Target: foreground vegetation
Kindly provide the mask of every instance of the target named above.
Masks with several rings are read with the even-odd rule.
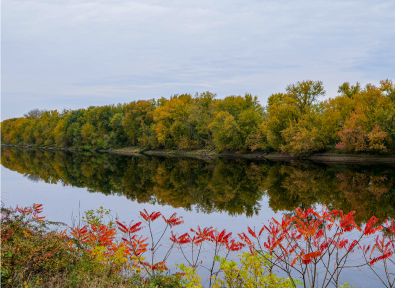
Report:
[[[189,229],[189,232],[178,234],[173,231],[174,227],[183,224],[182,217],[177,217],[176,213],[167,218],[159,212],[140,211],[140,221],[127,223],[108,218],[110,211],[102,209],[87,211],[79,224],[64,230],[58,227],[62,224],[50,222],[39,215],[42,211],[42,205],[35,204],[31,207],[2,208],[1,233],[1,283],[3,287],[187,287],[239,287],[348,287],[347,283],[343,285],[339,283],[342,272],[349,268],[369,268],[385,287],[395,287],[394,267],[395,237],[395,221],[385,221],[383,226],[377,225],[380,220],[373,215],[363,228],[354,221],[353,212],[346,214],[341,211],[320,211],[295,209],[293,216],[286,215],[279,221],[273,219],[260,229],[250,228],[233,238],[231,233],[211,227]],[[178,272],[168,266],[168,258],[176,253],[183,259],[184,264],[176,264]],[[208,279],[202,279],[197,272],[204,269],[209,273]],[[273,274],[277,270],[282,272],[286,278]],[[158,249],[167,250],[160,255]],[[59,229],[48,229],[54,225]],[[143,228],[149,229],[145,234]],[[235,262],[235,255],[239,255]]]
[[[355,86],[348,83],[341,84],[338,91],[340,95],[325,101],[319,101],[325,92],[322,82],[308,80],[287,86],[285,92],[271,95],[266,106],[261,106],[255,97],[249,94],[242,96],[229,96],[222,99],[215,99],[215,94],[206,92],[193,96],[189,94],[175,95],[169,99],[145,100],[130,103],[75,110],[52,111],[32,110],[25,117],[9,119],[2,122],[1,133],[2,142],[19,145],[28,145],[54,147],[73,147],[83,149],[105,149],[132,146],[138,146],[144,149],[154,149],[159,148],[189,150],[214,148],[219,152],[226,150],[238,151],[257,150],[288,152],[298,156],[306,156],[315,152],[336,148],[348,152],[387,153],[395,150],[395,86],[391,80],[381,81],[379,87],[369,84],[362,88],[358,82]]]
[[[173,284],[180,282],[180,277],[168,275],[147,277],[142,277],[138,274],[133,274],[128,277],[120,273],[120,268],[123,264],[122,259],[123,255],[118,250],[110,255],[114,265],[97,258],[87,247],[84,242],[67,234],[65,229],[61,232],[49,228],[55,226],[60,227],[65,224],[48,221],[38,215],[42,212],[42,205],[35,205],[31,207],[2,208],[1,236],[1,287],[139,287],[157,287],[157,283],[162,283],[161,287],[181,287]],[[91,247],[94,251],[101,247],[99,242]]]

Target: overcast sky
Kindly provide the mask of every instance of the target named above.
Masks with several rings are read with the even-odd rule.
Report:
[[[129,102],[134,100],[167,97],[173,94],[202,92],[208,90],[217,94],[220,98],[230,95],[243,95],[247,92],[258,96],[263,105],[270,94],[283,91],[288,84],[307,79],[322,80],[327,91],[327,98],[336,96],[337,87],[345,81],[377,84],[382,79],[395,79],[395,1],[334,1],[256,1],[204,0],[192,1],[110,0],[106,1],[46,0],[3,0],[1,10],[2,95],[1,102],[2,119],[22,116],[27,111],[34,108],[50,109],[83,108],[93,105],[98,105]]]

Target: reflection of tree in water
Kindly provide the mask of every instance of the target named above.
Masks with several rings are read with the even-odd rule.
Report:
[[[363,217],[365,215],[374,215],[380,219],[383,219],[389,216],[394,219],[395,202],[394,183],[394,171],[390,171],[380,168],[382,169],[368,170],[361,170],[352,172],[348,171],[341,172],[336,175],[340,182],[339,188],[344,194],[344,196],[349,206],[356,210],[359,217]]]
[[[190,210],[195,209],[202,212],[224,211],[232,215],[246,214],[250,216],[258,213],[261,208],[260,201],[263,195],[269,196],[269,207],[275,211],[293,211],[294,207],[308,208],[324,204],[330,209],[340,209],[346,211],[357,210],[357,221],[367,221],[373,214],[381,219],[395,217],[395,205],[394,170],[387,167],[331,166],[314,164],[309,162],[295,162],[290,164],[219,159],[215,161],[207,162],[195,159],[141,158],[116,155],[92,153],[68,153],[57,151],[35,150],[26,150],[11,148],[2,148],[2,164],[7,168],[24,174],[27,179],[35,182],[40,181],[87,188],[89,192],[123,195],[129,199],[141,203],[152,203],[165,204]]]
[[[328,166],[321,166],[311,163],[295,162],[290,165],[275,164],[270,170],[266,178],[262,183],[262,187],[270,198],[269,202],[271,208],[275,211],[282,211],[284,210],[291,211],[296,207],[308,208],[313,207],[317,204],[325,204],[331,208],[332,202],[339,197],[338,182],[333,173]]]
[[[149,159],[138,159],[134,158],[130,162],[127,170],[123,179],[123,184],[125,188],[125,193],[129,199],[145,202],[156,200],[160,203],[171,205],[174,207],[183,207],[189,210],[193,208],[205,213],[209,213],[215,211],[226,211],[231,215],[242,214],[252,215],[259,211],[259,203],[262,193],[259,193],[257,185],[251,188],[251,184],[246,175],[248,165],[238,163],[226,164],[223,160],[216,163],[203,161],[192,159],[163,159],[157,158]],[[224,186],[222,182],[227,183]]]
[[[43,181],[45,181],[36,175],[32,174],[25,174],[24,177],[28,179],[28,180],[33,182],[36,183]]]
[[[59,151],[33,150],[27,150],[11,148],[5,148],[2,158],[3,165],[9,169],[28,174],[49,183],[85,187],[91,192],[100,192],[106,194],[113,194],[124,195],[129,199],[142,203],[154,203],[165,204],[188,209],[196,209],[207,214],[214,211],[225,211],[233,215],[243,214],[252,215],[260,210],[259,201],[263,193],[259,191],[258,183],[248,179],[249,164],[242,162],[233,162],[219,161],[215,163],[192,159],[140,158],[115,155],[91,153],[67,153]]]
[[[356,210],[356,220],[366,222],[373,214],[380,219],[391,218],[395,218],[395,188],[393,184],[395,175],[393,169],[386,167],[379,167],[341,166],[330,166],[307,163],[296,162],[289,165],[276,164],[270,170],[267,177],[262,183],[262,189],[264,189],[269,197],[269,203],[271,208],[275,211],[292,211],[294,207],[313,208],[317,205],[326,205],[330,210],[337,209],[347,212]]]

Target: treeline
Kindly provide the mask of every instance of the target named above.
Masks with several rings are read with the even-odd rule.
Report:
[[[356,220],[366,222],[373,214],[382,219],[395,219],[395,174],[393,169],[389,167],[330,166],[295,162],[288,164],[219,159],[209,162],[193,159],[174,159],[153,157],[149,159],[87,152],[79,153],[33,149],[2,148],[1,163],[6,168],[23,174],[31,180],[86,188],[91,192],[100,192],[107,195],[114,194],[125,196],[129,199],[141,203],[154,203],[170,205],[177,208],[182,207],[188,210],[194,209],[204,213],[219,211],[234,215],[256,215],[261,210],[260,202],[265,194],[269,198],[269,207],[275,211],[294,211],[294,207],[313,208],[324,204],[331,210],[356,211]]]
[[[339,96],[323,101],[319,99],[326,94],[322,82],[308,80],[286,86],[285,92],[271,95],[266,106],[261,106],[256,97],[249,94],[242,96],[230,96],[217,100],[215,93],[205,92],[194,96],[190,94],[174,95],[170,99],[142,100],[125,104],[111,105],[98,107],[92,106],[87,109],[57,111],[33,110],[21,118],[8,119],[2,122],[1,131],[1,142],[19,145],[70,147],[86,149],[104,149],[134,146],[151,149],[159,148],[189,150],[214,148],[219,152],[226,150],[237,151],[256,150],[290,152],[297,156],[305,156],[317,151],[323,151],[335,148],[350,152],[386,153],[395,150],[395,84],[390,80],[382,80],[379,87],[369,84],[362,88],[358,82],[355,86],[345,82],[338,89]]]

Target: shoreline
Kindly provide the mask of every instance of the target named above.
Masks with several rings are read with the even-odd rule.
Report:
[[[271,152],[265,152],[261,151],[240,153],[226,151],[228,152],[217,153],[214,149],[206,150],[195,150],[189,151],[160,149],[152,150],[146,150],[135,147],[128,147],[117,149],[111,149],[105,150],[101,149],[93,150],[82,150],[75,148],[41,147],[36,147],[25,145],[17,145],[2,143],[1,146],[8,147],[49,150],[70,151],[76,152],[77,151],[83,152],[84,151],[115,154],[134,156],[144,156],[142,155],[169,157],[185,157],[196,158],[204,160],[213,160],[218,157],[223,158],[238,159],[272,161],[282,161],[289,162],[295,160],[306,160],[314,162],[328,163],[369,164],[395,164],[395,155],[358,154],[340,154],[333,151],[328,151],[314,154],[307,157],[295,157],[289,153]]]

